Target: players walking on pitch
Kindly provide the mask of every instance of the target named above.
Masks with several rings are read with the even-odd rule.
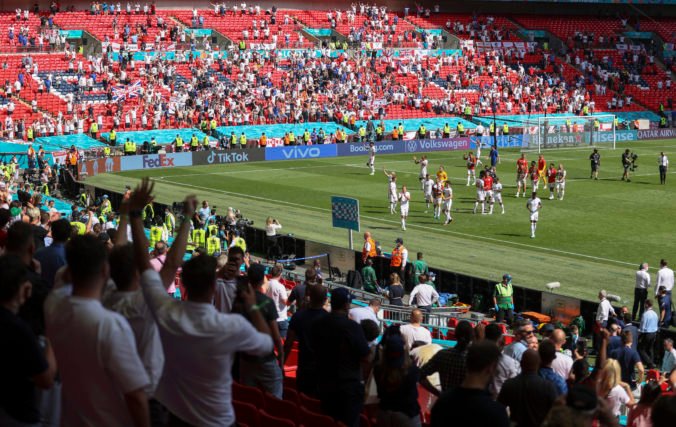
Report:
[[[450,224],[453,220],[451,213],[452,206],[453,192],[451,186],[450,181],[446,181],[444,185],[442,197],[443,199],[443,211],[446,215],[446,219],[444,225]]]
[[[441,214],[442,204],[443,192],[444,184],[439,178],[435,184],[434,182],[432,189],[434,200],[434,219],[439,219]]]
[[[475,215],[477,212],[478,205],[481,204],[481,214],[485,214],[485,201],[484,180],[485,172],[481,170],[479,178],[475,182],[477,193],[476,199],[473,211]]]
[[[430,204],[434,205],[434,201],[433,188],[435,183],[433,179],[427,173],[423,181],[423,190],[426,206],[425,214],[427,213],[430,207]]]
[[[425,181],[428,176],[427,168],[428,166],[428,160],[426,155],[422,155],[419,161],[416,156],[412,157],[415,164],[419,164],[420,165],[420,169],[419,180],[421,184],[421,188],[424,192],[425,186]]]
[[[369,159],[367,163],[367,167],[368,165],[370,169],[370,175],[374,175],[375,173],[375,160],[376,148],[373,142],[372,141],[369,145]]]
[[[556,176],[556,191],[558,200],[563,200],[565,192],[566,177],[567,173],[562,164],[559,165]]]
[[[531,231],[531,238],[535,238],[535,233],[539,216],[539,211],[542,207],[541,200],[537,197],[537,193],[534,191],[532,194],[531,199],[528,201],[526,206],[529,211],[530,215]]]
[[[402,230],[406,231],[406,220],[408,216],[409,210],[409,204],[411,196],[407,189],[405,185],[403,185],[401,191],[398,195],[399,205],[400,203],[401,222],[401,226]]]
[[[517,161],[517,174],[516,178],[517,190],[516,197],[518,198],[523,190],[524,197],[526,197],[526,178],[528,171],[528,162],[526,158],[524,153],[522,153],[520,158]]]
[[[388,186],[388,197],[390,208],[390,214],[396,214],[397,197],[396,174],[394,171],[389,174],[384,168],[383,171],[388,178],[389,185]]]
[[[590,179],[598,180],[598,173],[600,166],[601,157],[599,151],[598,153],[598,149],[594,148],[593,152],[589,157],[589,159],[591,163],[591,174]]]
[[[476,175],[475,171],[477,163],[477,159],[471,150],[467,155],[463,156],[463,159],[466,160],[467,170],[467,182],[466,186],[470,186],[470,181],[472,181],[472,185],[475,185],[476,181]]]
[[[498,177],[495,178],[495,182],[493,185],[493,196],[494,202],[496,202],[500,205],[501,209],[501,214],[505,214],[505,210],[502,198],[502,192],[503,186]],[[491,206],[491,213],[493,208],[493,207],[493,203]]]
[[[552,200],[554,199],[554,193],[556,188],[557,174],[557,170],[554,163],[550,163],[550,166],[546,174],[548,186],[549,194],[549,199]]]

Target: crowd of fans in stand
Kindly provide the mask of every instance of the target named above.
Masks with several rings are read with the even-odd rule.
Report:
[[[629,319],[613,319],[613,311],[602,292],[594,359],[578,325],[564,330],[547,323],[537,331],[530,319],[513,322],[513,341],[506,346],[504,323],[472,324],[462,319],[454,329],[456,346],[444,349],[433,342],[421,309],[413,308],[409,322],[381,330],[378,322],[379,300],[370,301],[368,306],[352,307],[353,297],[346,288],[334,288],[328,300],[319,265],[305,271],[305,280],[289,293],[281,282],[282,268],[276,264],[270,269],[249,259],[244,250],[236,244],[216,257],[197,250],[188,261],[183,261],[195,220],[213,214],[207,202],[198,209],[196,198],[188,196],[183,204],[183,219],[175,224],[172,247],[158,240],[151,254],[144,230],[146,210],[153,200],[153,186],[146,178],[135,190],[126,192],[117,224],[94,224],[95,211],[86,211],[84,229],[48,210],[40,211],[41,201],[31,196],[0,205],[0,321],[7,345],[0,354],[3,370],[0,391],[0,425],[141,425],[221,426],[235,423],[231,390],[232,381],[260,388],[278,398],[283,398],[283,363],[298,342],[297,390],[320,400],[322,412],[349,426],[357,426],[365,402],[378,405],[378,426],[421,426],[418,384],[439,399],[431,410],[431,425],[509,426],[511,422],[521,426],[616,426],[620,415],[628,413],[628,426],[671,426],[676,416],[676,351],[671,340],[665,339],[661,367],[646,373],[632,344],[636,342]],[[272,218],[265,229],[273,234],[279,227]],[[650,315],[652,305],[646,301],[642,319]],[[183,302],[176,298],[177,277],[180,283]],[[106,197],[101,208],[113,211]],[[296,309],[289,321],[289,305]]]

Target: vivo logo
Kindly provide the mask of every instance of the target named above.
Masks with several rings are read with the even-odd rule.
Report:
[[[161,154],[154,156],[143,155],[143,169],[150,168],[154,168],[174,166],[174,158],[168,157],[163,154]]]
[[[316,158],[320,157],[321,153],[320,149],[316,147],[294,147],[283,149],[282,153],[285,159],[297,159],[312,158]]]

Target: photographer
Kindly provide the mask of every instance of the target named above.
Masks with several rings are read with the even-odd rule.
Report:
[[[266,232],[267,260],[278,258],[281,253],[280,249],[278,245],[278,239],[277,230],[281,230],[282,226],[277,220],[271,217],[266,218],[265,234]]]
[[[623,171],[622,180],[625,181],[630,182],[629,175],[629,171],[634,171],[636,167],[635,162],[638,156],[630,151],[628,148],[622,155],[622,161]]]

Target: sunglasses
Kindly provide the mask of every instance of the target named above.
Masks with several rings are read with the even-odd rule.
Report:
[[[532,335],[534,334],[534,330],[528,330],[526,331],[522,330],[521,333],[530,336],[528,335]]]

